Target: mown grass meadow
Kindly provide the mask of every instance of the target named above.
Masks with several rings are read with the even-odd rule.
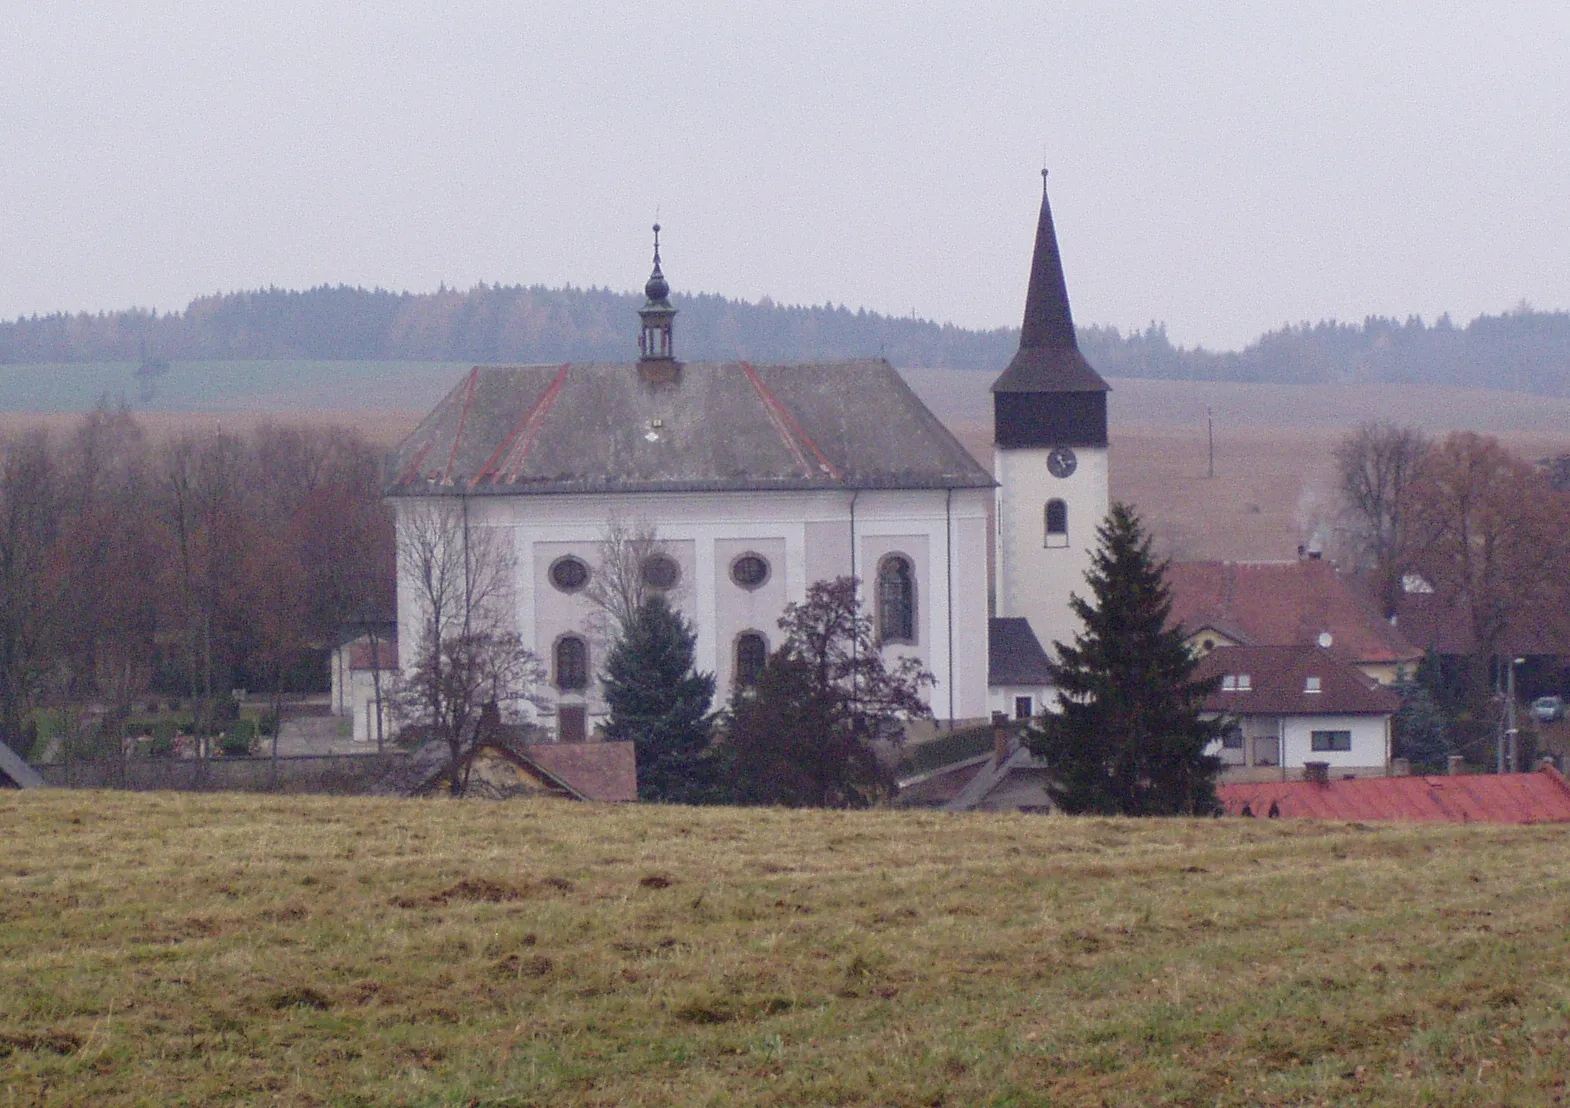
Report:
[[[1554,827],[1417,827],[1238,821],[1136,821],[894,812],[842,813],[52,791],[0,794],[0,1104],[770,1104],[964,1105],[1563,1104],[1570,1070],[1570,830]]]

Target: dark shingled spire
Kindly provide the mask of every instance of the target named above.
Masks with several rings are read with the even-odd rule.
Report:
[[[1043,192],[1019,349],[1011,363],[991,387],[993,392],[1074,392],[1109,391],[1109,386],[1079,353],[1046,186],[1047,171],[1043,169]]]

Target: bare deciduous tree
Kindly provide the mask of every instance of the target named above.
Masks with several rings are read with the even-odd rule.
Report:
[[[592,620],[595,634],[607,641],[619,641],[634,622],[646,599],[655,591],[648,581],[645,568],[652,557],[669,554],[653,526],[645,522],[630,523],[614,516],[608,524],[599,543],[598,562],[583,595],[597,608]],[[682,589],[678,586],[663,592],[674,609]]]
[[[1542,622],[1542,615],[1558,611],[1564,582],[1570,569],[1570,498],[1554,490],[1539,470],[1505,450],[1496,439],[1468,432],[1451,434],[1427,452],[1403,500],[1411,563],[1449,604],[1459,606],[1467,617],[1481,660],[1496,655],[1511,630]]]
[[[0,444],[0,733],[14,743],[47,677],[60,631],[65,592],[55,563],[60,526],[58,470],[45,432],[37,431]]]
[[[1394,614],[1410,553],[1405,515],[1406,492],[1431,444],[1418,429],[1370,421],[1357,427],[1335,449],[1339,488],[1360,569],[1372,573],[1385,617]]]
[[[519,718],[524,704],[536,702],[536,690],[543,679],[543,669],[513,628],[515,563],[509,536],[495,527],[471,525],[467,502],[428,502],[402,505],[396,535],[400,580],[414,615],[408,665],[400,683],[397,701],[405,717],[424,725],[448,747],[448,779],[451,796],[462,796],[467,783],[466,756],[484,736],[486,719]]]

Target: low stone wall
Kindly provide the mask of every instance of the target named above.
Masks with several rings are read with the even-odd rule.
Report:
[[[409,759],[407,753],[369,753],[352,755],[319,755],[279,757],[227,757],[207,759],[116,759],[37,765],[33,766],[51,787],[124,789],[135,791],[228,791],[348,795],[366,794],[374,782]]]

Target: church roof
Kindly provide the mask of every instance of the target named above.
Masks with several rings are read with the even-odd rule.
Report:
[[[1019,350],[1002,375],[991,386],[993,392],[1108,392],[1111,388],[1091,366],[1078,349],[1058,244],[1045,184],[1046,174],[1043,170],[1043,192]]]
[[[577,364],[504,368],[475,367],[395,450],[388,460],[389,495],[444,495],[871,489],[991,488],[995,482],[882,358],[836,363],[757,365],[743,362],[684,363],[672,381],[650,381],[632,364]]]

